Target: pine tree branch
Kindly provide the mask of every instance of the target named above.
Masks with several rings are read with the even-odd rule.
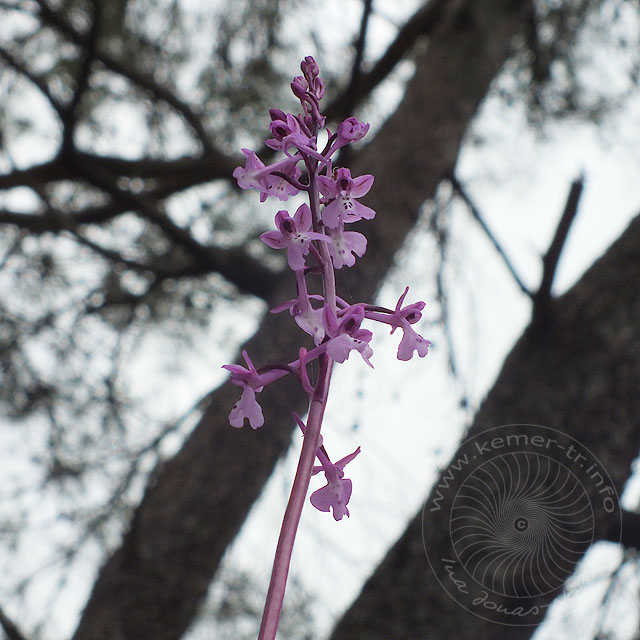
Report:
[[[16,57],[8,50],[0,46],[0,57],[11,67],[18,73],[31,82],[42,94],[50,104],[62,121],[66,115],[64,107],[53,95],[50,91],[45,80],[29,70],[25,64]]]
[[[90,34],[86,34],[79,31],[58,11],[51,8],[45,0],[36,0],[43,22],[54,27],[74,43],[92,52],[96,60],[100,61],[106,68],[127,79],[136,85],[146,90],[157,99],[166,103],[179,113],[192,129],[207,155],[221,155],[214,147],[204,127],[200,117],[188,104],[183,101],[170,89],[161,85],[150,75],[137,70],[132,66],[115,58],[107,52],[98,47],[91,41]]]
[[[243,159],[226,156],[218,158],[207,156],[197,158],[188,157],[166,160],[144,157],[132,160],[110,156],[103,156],[76,150],[75,155],[79,162],[100,166],[115,176],[129,179],[138,178],[149,182],[149,188],[145,193],[150,197],[161,199],[172,193],[221,178],[233,183],[232,174],[234,168],[243,163]],[[33,186],[42,187],[53,182],[65,180],[78,180],[79,176],[72,166],[63,162],[59,156],[46,162],[23,169],[16,169],[4,175],[0,175],[0,190],[21,186]]]

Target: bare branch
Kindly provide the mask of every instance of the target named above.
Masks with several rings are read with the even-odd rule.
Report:
[[[550,246],[543,259],[543,273],[540,286],[534,297],[534,315],[538,315],[544,312],[551,298],[551,290],[557,267],[564,246],[572,223],[577,213],[579,202],[584,184],[584,177],[580,176],[572,182],[563,213]]]
[[[181,115],[195,133],[206,154],[215,155],[223,155],[214,148],[198,114],[196,113],[170,89],[159,84],[152,76],[139,71],[127,64],[118,60],[96,46],[94,50],[95,59],[100,61],[106,68],[126,78],[136,85],[150,92],[155,98],[164,102],[170,106]],[[36,0],[43,21],[53,26],[70,39],[74,43],[88,50],[94,47],[90,34],[85,34],[79,31],[59,12],[51,8],[45,0]]]
[[[167,264],[166,260],[151,260],[146,263],[129,259],[118,252],[103,247],[85,237],[79,230],[79,226],[92,222],[98,222],[114,216],[123,211],[136,208],[123,206],[119,208],[106,206],[83,210],[83,215],[70,215],[51,208],[46,213],[34,215],[4,210],[0,210],[0,225],[5,224],[15,226],[33,234],[69,232],[81,243],[108,260],[119,263],[133,270],[152,273],[155,278],[162,280],[201,276],[217,272],[241,291],[252,294],[264,299],[268,299],[275,285],[277,274],[246,254],[242,247],[229,248],[207,247],[198,243],[186,230],[179,227],[163,214],[158,212],[151,214],[152,209],[147,209],[150,216],[145,219],[159,227],[178,244],[188,249],[197,244],[197,252],[190,251],[192,259],[180,264]]]
[[[123,206],[136,212],[139,216],[158,227],[168,238],[183,248],[196,260],[212,271],[216,271],[244,291],[266,299],[274,289],[276,275],[240,250],[219,251],[198,242],[187,229],[177,225],[164,213],[160,211],[146,198],[120,188],[115,180],[98,166],[77,165],[79,171],[85,175],[87,181],[104,191]]]
[[[89,80],[100,28],[100,6],[94,1],[92,4],[92,21],[87,38],[87,44],[76,80],[76,86],[71,101],[64,110],[63,125],[63,132],[62,149],[71,152],[74,148],[74,142],[73,138],[78,118],[78,109],[82,100],[83,96],[89,85]]]
[[[345,92],[346,96],[345,103],[345,113],[351,113],[355,106],[355,93],[362,74],[362,64],[370,15],[372,10],[372,0],[364,0],[363,10],[359,34],[355,44],[355,53],[350,80]]]
[[[75,154],[79,162],[101,166],[115,176],[129,179],[138,178],[154,183],[158,182],[148,194],[160,198],[174,192],[222,178],[231,182],[233,169],[244,162],[239,158],[224,156],[206,156],[198,158],[188,157],[166,160],[151,158],[141,158],[132,160],[110,156],[103,156],[77,150]],[[5,175],[0,175],[0,190],[21,186],[43,186],[49,183],[64,180],[78,180],[78,175],[72,166],[58,158],[24,169],[16,169]]]
[[[328,117],[337,119],[349,115],[349,107],[353,108],[366,97],[380,84],[384,81],[412,47],[420,36],[428,35],[439,23],[444,14],[443,9],[449,0],[433,0],[424,4],[399,31],[396,37],[383,55],[368,73],[364,73],[360,76],[356,85],[350,86],[328,105],[325,111]]]
[[[521,291],[527,296],[532,297],[533,295],[518,274],[514,266],[504,250],[486,223],[478,208],[471,199],[466,190],[454,174],[450,174],[449,179],[455,191],[462,199],[467,206],[474,219],[476,220],[496,250]]]
[[[127,211],[127,209],[108,204],[85,208],[73,213],[68,213],[49,207],[46,212],[37,214],[17,212],[6,209],[0,209],[0,225],[4,224],[14,226],[36,235],[49,232],[56,233],[70,226],[73,227],[78,225],[97,224],[110,220]]]
[[[27,67],[5,48],[0,48],[0,58],[4,59],[6,63],[16,71],[27,79],[44,95],[61,119],[64,119],[66,113],[63,106],[51,93],[45,81],[30,71]]]

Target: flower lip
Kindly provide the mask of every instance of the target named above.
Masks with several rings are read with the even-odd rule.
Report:
[[[317,455],[322,465],[313,467],[313,474],[324,472],[327,484],[312,494],[310,500],[314,507],[321,511],[326,512],[332,511],[334,519],[338,522],[344,516],[350,516],[348,505],[352,492],[352,484],[351,480],[344,478],[344,467],[360,453],[361,449],[357,447],[355,451],[335,463],[331,462],[323,448],[317,449]]]

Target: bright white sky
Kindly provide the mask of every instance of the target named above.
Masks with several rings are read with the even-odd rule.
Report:
[[[362,583],[420,506],[440,466],[446,465],[462,431],[494,379],[505,356],[526,325],[530,306],[507,274],[494,251],[461,204],[453,209],[452,261],[447,273],[452,293],[452,320],[461,379],[454,381],[448,373],[444,338],[439,328],[430,324],[428,310],[420,332],[435,343],[427,359],[401,363],[395,359],[398,337],[377,333],[374,339],[374,372],[353,357],[335,376],[323,437],[332,457],[339,458],[360,445],[363,453],[347,468],[354,487],[349,518],[336,523],[332,517],[307,506],[304,511],[291,569],[316,599],[314,610],[323,633],[357,594]],[[540,258],[552,237],[572,179],[584,172],[586,181],[579,212],[564,252],[556,283],[558,293],[568,288],[620,233],[640,207],[640,148],[629,132],[640,131],[640,96],[637,92],[618,113],[606,118],[602,128],[569,121],[548,128],[544,140],[530,129],[518,108],[506,111],[498,99],[487,100],[474,124],[474,133],[486,141],[478,147],[467,143],[459,159],[458,174],[525,280],[533,288],[540,278]],[[219,308],[212,319],[210,335],[188,355],[180,354],[186,375],[178,380],[168,375],[176,348],[159,349],[156,342],[130,371],[131,380],[146,379],[155,393],[151,413],[165,419],[167,411],[182,412],[224,378],[219,366],[234,357],[237,345],[253,331],[262,306],[250,301],[236,317],[233,308]],[[296,464],[299,440],[295,449],[279,467],[227,558],[227,564],[248,568],[266,588],[281,519]],[[430,277],[435,263],[434,245],[425,228],[418,229],[407,244],[396,270],[388,278],[378,302],[392,306],[406,285],[411,285],[409,300],[435,300]],[[555,622],[538,631],[538,640],[555,637],[564,624],[579,638],[597,624],[596,614],[587,614],[600,599],[607,581],[594,578],[577,590],[581,607],[567,597],[555,613]],[[44,637],[57,639],[69,634],[90,585],[95,557],[89,554],[60,600]],[[360,2],[322,2],[323,24],[348,24],[354,33],[360,18]],[[596,577],[618,562],[617,550],[610,547],[590,553],[586,573]],[[592,82],[599,86],[619,76],[616,57],[596,54]],[[374,58],[394,34],[388,19],[373,19],[369,53]],[[377,2],[399,25],[417,2]],[[168,385],[182,387],[183,407],[167,406],[157,400]],[[632,614],[618,619],[618,639],[630,638],[638,622]],[[389,85],[378,99],[384,103],[399,99],[398,89]],[[244,319],[243,333],[230,342],[226,331]],[[458,407],[463,391],[473,404],[467,412]],[[57,587],[53,579],[44,581],[37,596]],[[204,628],[194,628],[189,638],[204,639]],[[180,437],[166,443],[167,454],[180,445]],[[298,18],[318,25],[320,16],[309,14]],[[373,136],[381,114],[371,113]],[[35,536],[30,551],[45,548]],[[292,76],[298,73],[297,64],[287,60]],[[301,46],[301,56],[314,52]]]

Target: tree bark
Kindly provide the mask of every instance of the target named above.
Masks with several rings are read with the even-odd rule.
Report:
[[[621,522],[613,488],[620,494],[637,453],[640,436],[640,322],[640,217],[635,218],[623,235],[566,295],[551,301],[544,316],[535,317],[507,358],[497,381],[480,408],[466,439],[439,478],[424,506],[363,588],[361,594],[333,631],[332,640],[369,640],[467,638],[478,640],[497,637],[511,640],[529,638],[590,544],[601,539],[637,543],[637,518],[631,514]],[[539,520],[520,557],[531,561],[518,567],[519,538],[513,527],[524,514],[523,527],[532,524],[532,508]],[[492,484],[505,469],[516,470],[516,464],[501,464],[510,457],[517,462],[518,472],[509,477],[509,488],[522,489],[518,497]],[[492,509],[486,510],[487,501],[477,501],[471,491],[474,478],[483,480],[483,493],[495,502]],[[476,554],[472,559],[461,544],[461,522],[469,529]],[[489,562],[506,548],[514,562]],[[489,524],[489,510],[496,519],[492,531],[477,526]],[[510,588],[505,590],[500,570],[508,574]],[[555,536],[558,521],[563,527],[562,539]],[[588,516],[583,528],[579,527],[580,514]],[[500,425],[519,425],[499,430]]]
[[[282,380],[261,394],[266,423],[259,431],[231,429],[226,418],[239,390],[228,384],[213,392],[202,418],[179,453],[154,474],[155,481],[149,485],[122,544],[101,569],[73,640],[140,640],[178,640],[190,624],[229,543],[233,540],[281,455],[287,450],[295,425],[290,412],[304,410],[305,397],[294,381]],[[416,62],[416,71],[403,100],[376,137],[352,165],[352,174],[373,173],[377,181],[366,202],[378,212],[375,223],[365,226],[369,242],[367,254],[349,274],[339,274],[361,301],[371,299],[408,233],[414,228],[422,202],[433,196],[440,179],[453,169],[463,135],[494,77],[510,54],[513,37],[524,27],[523,9],[529,0],[479,0],[475,2],[447,1],[440,24]],[[257,366],[297,358],[297,338],[290,340],[291,320],[266,314],[256,335],[245,345]],[[273,304],[294,296],[294,282],[286,276],[271,297]]]

